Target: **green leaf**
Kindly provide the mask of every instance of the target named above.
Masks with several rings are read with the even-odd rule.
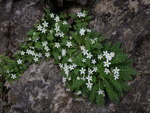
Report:
[[[101,108],[104,104],[104,99],[102,95],[96,95],[96,101],[97,103]]]
[[[35,43],[35,48],[39,50],[42,49],[42,43],[38,41],[38,42]]]
[[[54,38],[53,34],[48,34],[47,36],[47,40],[51,42],[55,39]]]
[[[91,91],[89,96],[91,103],[94,103],[96,96],[97,90],[98,88],[96,84],[95,84],[92,89],[92,91]]]
[[[84,81],[80,80],[76,80],[72,85],[70,88],[72,91],[80,87],[84,84]]]

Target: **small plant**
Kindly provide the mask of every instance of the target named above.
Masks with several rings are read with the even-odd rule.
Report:
[[[28,37],[25,44],[20,44],[21,50],[14,54],[12,60],[4,55],[1,56],[0,70],[0,74],[5,76],[5,80],[10,80],[10,84],[19,77],[27,68],[29,64],[36,63],[40,63],[41,56],[48,60],[51,56],[55,59],[55,63],[58,64],[61,70],[62,80],[66,87],[67,91],[74,91],[77,96],[81,95],[89,95],[89,100],[93,103],[96,101],[98,105],[102,106],[104,103],[104,99],[106,95],[114,102],[119,102],[119,97],[123,97],[123,91],[129,90],[129,85],[128,87],[127,81],[132,79],[131,75],[136,75],[137,73],[132,67],[131,69],[132,60],[128,59],[128,55],[123,52],[123,49],[120,48],[120,44],[116,43],[112,45],[111,43],[106,41],[104,43],[104,38],[100,36],[100,34],[94,31],[87,28],[88,23],[90,19],[87,11],[82,11],[75,15],[71,14],[71,15],[62,14],[59,16],[49,12],[49,10],[46,10],[47,14],[46,17],[36,24],[35,27],[36,29],[28,32]],[[69,25],[66,20],[70,17],[74,19],[74,25]]]

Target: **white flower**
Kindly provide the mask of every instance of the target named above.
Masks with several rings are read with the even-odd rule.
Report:
[[[115,55],[114,51],[113,53],[112,51],[110,54],[111,57],[114,57]]]
[[[40,59],[42,57],[42,53],[39,53],[38,56]]]
[[[89,76],[85,78],[88,80],[88,82],[92,81],[92,76],[88,75]]]
[[[83,28],[81,29],[80,30],[80,34],[81,36],[85,35],[85,29]]]
[[[120,79],[118,77],[120,76],[117,74],[115,74],[114,77],[115,80]]]
[[[11,78],[14,79],[17,77],[16,74],[11,74]]]
[[[60,19],[57,15],[54,20],[57,22],[61,21],[60,20]]]
[[[69,68],[70,67],[66,64],[65,64],[63,69],[65,70],[63,71],[67,71]]]
[[[85,60],[83,57],[82,62],[86,62],[86,58]]]
[[[77,13],[77,15],[80,19],[80,17],[85,17],[86,15],[84,10],[83,14],[82,12]]]
[[[25,52],[23,51],[20,52],[21,55],[25,55]]]
[[[105,68],[105,71],[103,71],[107,74],[110,73],[109,69]]]
[[[85,50],[85,46],[80,46],[81,50],[84,51]]]
[[[84,81],[86,78],[84,76],[80,79]]]
[[[58,56],[58,59],[61,60],[61,56]]]
[[[114,74],[119,74],[120,68],[119,70],[116,66],[115,69],[113,69]]]
[[[83,17],[85,17],[86,16],[85,11],[80,15]]]
[[[18,64],[22,64],[22,60],[18,59],[20,60],[17,60]]]
[[[71,77],[66,78],[70,81],[71,79]]]
[[[91,33],[91,30],[90,29],[86,29],[88,30],[86,31]]]
[[[82,13],[80,12],[78,13],[77,14],[77,15],[79,18],[82,17]]]
[[[104,62],[104,67],[109,67],[109,66],[111,63],[107,61],[105,62],[104,60],[103,64]]]
[[[68,62],[72,62],[72,59],[70,58],[69,57]]]
[[[89,68],[88,71],[89,76],[90,75],[93,74],[93,70]]]
[[[36,63],[38,60],[38,58],[36,57],[33,59]]]
[[[42,29],[42,33],[46,33],[47,30],[44,28]]]
[[[35,54],[35,52],[33,51],[31,51],[31,55],[34,56]]]
[[[50,15],[51,18],[54,18],[54,14],[52,12]]]
[[[70,35],[69,39],[72,40],[72,37]]]
[[[91,89],[93,84],[93,83],[88,82],[87,84],[86,82],[87,88]]]
[[[99,40],[97,39],[99,38],[95,38],[95,41]]]
[[[74,70],[74,66],[72,65],[70,65],[69,68],[70,70]]]
[[[97,67],[93,67],[93,72],[97,72],[98,68],[97,70]]]
[[[103,98],[105,96],[104,91],[100,89],[99,89],[98,93],[99,95],[103,95]]]
[[[49,43],[46,41],[44,42],[42,42],[42,46],[45,46]]]
[[[29,48],[34,49],[36,48],[32,46],[28,46],[30,47]]]
[[[66,90],[67,91],[69,91],[67,92],[71,91],[68,87]]]
[[[38,53],[35,53],[35,57],[38,57]]]
[[[85,49],[82,51],[83,55],[87,55],[88,54],[88,50]]]
[[[91,39],[91,44],[94,44],[95,42],[95,40]]]
[[[77,80],[81,80],[81,78],[79,77],[77,77]]]
[[[60,31],[60,27],[58,26],[56,26],[54,30],[57,32]]]
[[[63,64],[59,63],[59,67],[62,69],[63,68]]]
[[[31,50],[27,50],[26,52],[29,56],[31,54]]]
[[[45,46],[45,50],[48,52],[50,50],[48,46]]]
[[[9,73],[11,71],[7,70],[6,73]]]
[[[110,54],[109,53],[106,55],[106,59],[109,61],[113,59],[112,58]]]
[[[59,34],[60,37],[64,37],[64,33],[62,32],[60,33]]]
[[[91,59],[91,57],[94,56],[90,53],[87,53],[87,58]]]
[[[44,27],[48,27],[48,24],[45,20],[44,23],[42,23]]]
[[[69,48],[73,45],[72,44],[71,42],[67,42],[66,46]]]
[[[57,48],[61,47],[60,46],[60,43],[57,43],[56,41],[55,46]]]
[[[45,53],[45,56],[48,57],[51,55],[49,53]]]
[[[67,23],[67,21],[63,21],[63,24],[66,25]]]
[[[94,58],[91,63],[94,64],[96,64],[96,60]]]
[[[82,94],[80,89],[76,94],[77,95],[78,95]]]
[[[53,30],[50,30],[50,33],[53,33]]]
[[[57,33],[54,35],[58,37],[60,34],[59,32],[55,32]]]
[[[78,66],[75,64],[73,64],[73,67],[76,68]]]
[[[33,36],[34,35],[37,33],[33,32]]]
[[[103,56],[107,56],[108,54],[108,52],[107,51],[103,51]]]
[[[68,78],[69,72],[69,70],[65,70],[65,73]]]
[[[85,74],[86,69],[84,69],[83,67],[79,70],[80,72],[80,74]]]
[[[62,79],[63,84],[64,83],[66,82],[66,78],[64,76]]]
[[[37,26],[37,30],[42,31],[42,27],[43,26],[39,25]]]
[[[61,52],[62,52],[62,56],[66,56],[66,49],[62,49]]]

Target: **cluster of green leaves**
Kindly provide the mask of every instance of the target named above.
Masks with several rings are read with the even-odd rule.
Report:
[[[12,84],[13,80],[17,80],[30,64],[35,63],[40,63],[41,58],[45,58],[47,61],[51,57],[55,58],[55,63],[59,65],[61,70],[61,74],[63,77],[63,81],[67,89],[68,90],[75,91],[77,95],[89,95],[89,100],[93,103],[96,101],[98,105],[102,106],[104,103],[105,94],[114,102],[119,102],[119,97],[123,97],[123,91],[129,90],[129,85],[128,87],[127,81],[132,79],[131,75],[135,75],[138,73],[131,67],[132,63],[132,60],[128,59],[128,55],[123,52],[123,49],[120,48],[120,44],[116,43],[112,45],[110,42],[104,42],[105,38],[101,37],[100,34],[92,30],[87,29],[88,21],[89,23],[90,18],[87,11],[83,11],[77,14],[70,14],[69,16],[65,14],[60,14],[59,16],[55,15],[48,10],[46,10],[46,17],[36,24],[35,29],[28,32],[28,37],[25,43],[20,45],[20,51],[13,55],[11,59],[3,54],[0,58],[1,59],[0,68],[0,75],[4,78],[2,79],[9,80]],[[68,24],[66,20],[70,18],[74,18],[74,22],[72,26]],[[4,82],[0,82],[0,88],[2,88]],[[110,63],[109,65],[106,63]]]

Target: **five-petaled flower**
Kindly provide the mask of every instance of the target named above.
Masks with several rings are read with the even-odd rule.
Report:
[[[113,69],[114,74],[119,74],[120,68],[119,70],[116,66],[115,69]]]
[[[45,27],[48,27],[48,24],[45,20],[44,23],[41,24]]]
[[[54,14],[52,12],[50,15],[51,18],[54,18]]]
[[[80,34],[81,36],[85,35],[85,29],[83,28],[81,29],[80,30]]]
[[[37,26],[37,30],[42,31],[42,27],[43,26],[39,25]]]
[[[87,84],[86,82],[87,88],[89,88],[91,90],[93,83],[89,82]]]
[[[57,22],[61,21],[60,20],[60,19],[57,15],[54,20]]]
[[[61,47],[60,46],[60,43],[57,43],[56,41],[55,46],[57,48]]]
[[[85,78],[89,81],[88,82],[92,81],[92,76],[89,75]]]
[[[67,42],[66,46],[69,48],[73,45],[72,44],[71,42]]]
[[[110,73],[109,69],[105,68],[105,71],[103,71],[107,74]]]
[[[21,55],[25,55],[25,52],[23,51],[20,52]]]
[[[104,62],[104,67],[109,67],[109,66],[111,63],[107,61],[105,62],[104,60],[103,64]]]
[[[46,33],[47,30],[44,28],[42,29],[42,33]]]
[[[83,67],[79,70],[80,72],[80,74],[85,74],[86,69],[84,69]]]
[[[16,74],[11,74],[11,78],[14,79],[18,78],[17,77]]]
[[[20,60],[17,60],[18,65],[19,64],[22,64],[22,60],[18,59]]]

